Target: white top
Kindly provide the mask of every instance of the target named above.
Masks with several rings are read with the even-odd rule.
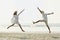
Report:
[[[43,13],[42,12],[43,20],[47,21],[47,14]]]
[[[13,18],[11,19],[12,23],[16,23],[15,24],[19,23],[18,20],[18,15],[13,15]]]

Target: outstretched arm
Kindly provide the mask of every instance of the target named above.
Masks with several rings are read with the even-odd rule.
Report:
[[[24,10],[24,9],[18,14],[19,16]]]
[[[47,14],[48,15],[54,14],[54,12]]]
[[[37,8],[41,13],[43,12],[38,8],[40,7],[37,7]]]

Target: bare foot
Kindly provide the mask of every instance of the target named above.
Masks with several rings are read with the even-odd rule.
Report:
[[[9,28],[8,26],[7,29]]]
[[[32,23],[35,24],[35,22]]]
[[[51,31],[48,32],[51,33]]]
[[[26,32],[24,30],[21,31]]]

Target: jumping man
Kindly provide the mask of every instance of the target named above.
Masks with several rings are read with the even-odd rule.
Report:
[[[35,22],[32,23],[34,24],[40,22],[44,22],[46,25],[49,31],[50,34],[51,32],[51,31],[49,27],[47,19],[47,15],[55,14],[53,12],[51,13],[46,14],[45,12],[40,10],[38,6],[37,8],[42,15],[43,19],[44,20],[39,20]]]

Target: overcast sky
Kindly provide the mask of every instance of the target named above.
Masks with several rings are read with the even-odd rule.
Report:
[[[25,11],[21,14],[20,14],[19,18],[19,22],[22,24],[31,24],[33,22],[31,21],[36,21],[40,19],[42,19],[42,15],[40,13],[37,9],[38,6],[39,8],[47,13],[51,12],[55,12],[54,13],[53,15],[49,15],[48,18],[48,22],[51,23],[60,23],[60,7],[59,3],[60,5],[60,0],[0,0],[0,25],[3,24],[10,24],[11,23],[11,19],[15,10],[19,11],[18,12],[18,14],[21,10],[25,9]]]

